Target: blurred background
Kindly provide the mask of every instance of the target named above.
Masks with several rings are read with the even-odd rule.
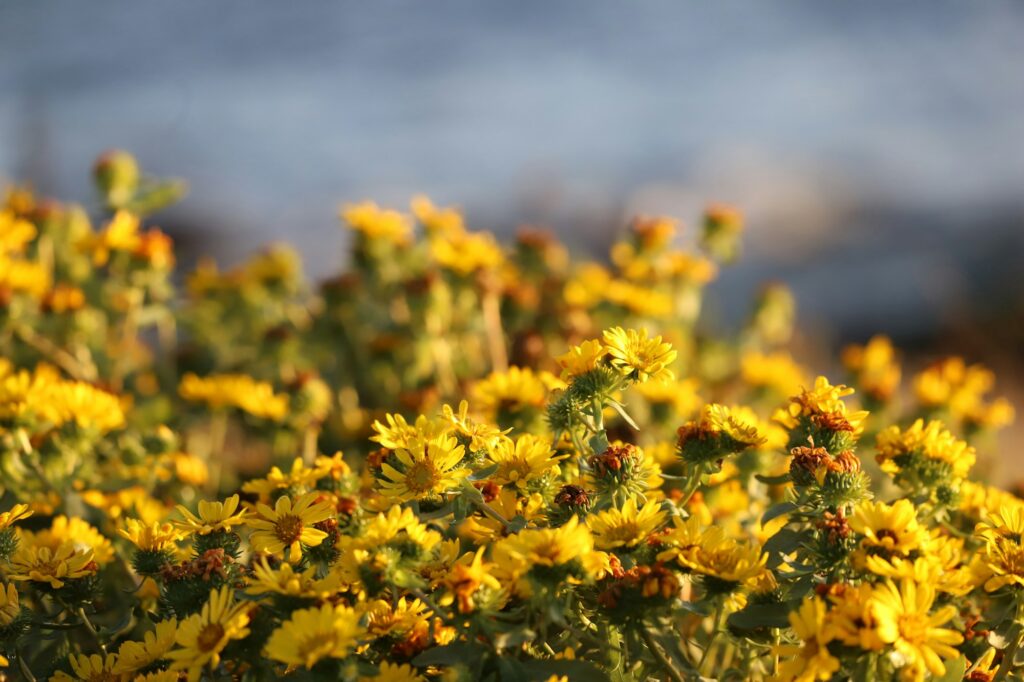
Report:
[[[1024,285],[1024,4],[1013,2],[743,2],[630,4],[600,0],[584,3],[518,2],[264,3],[186,0],[164,3],[62,1],[0,3],[0,178],[30,181],[40,192],[90,202],[88,172],[95,155],[111,146],[131,150],[153,174],[184,177],[192,185],[188,199],[156,219],[183,246],[186,264],[202,251],[232,264],[268,240],[285,239],[299,245],[311,275],[324,276],[343,263],[343,238],[336,216],[339,203],[367,198],[403,207],[416,191],[466,208],[471,226],[510,235],[521,223],[548,225],[578,251],[599,255],[633,212],[668,213],[695,224],[706,201],[733,202],[747,214],[746,257],[713,286],[714,316],[726,323],[744,312],[751,293],[765,279],[785,280],[796,291],[803,323],[830,350],[884,331],[920,362],[953,351],[990,364],[1001,374],[999,388],[1021,409]]]

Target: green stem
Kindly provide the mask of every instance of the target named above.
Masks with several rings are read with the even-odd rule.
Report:
[[[76,612],[83,624],[89,632],[97,647],[105,654],[107,653],[106,647],[102,642],[98,631],[93,624],[86,613],[84,607],[79,607]]]
[[[697,669],[699,673],[703,673],[705,663],[709,661],[711,652],[715,645],[722,631],[722,626],[725,612],[724,605],[720,604],[716,610],[711,637],[697,665]]]
[[[642,626],[639,629],[641,636],[652,654],[664,670],[674,682],[685,682],[684,676],[677,670],[668,657],[658,646],[651,633],[646,627]]]

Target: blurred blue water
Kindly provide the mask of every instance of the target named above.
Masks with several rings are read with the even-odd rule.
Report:
[[[0,176],[32,179],[41,189],[71,198],[88,199],[84,175],[97,152],[114,145],[132,150],[156,173],[187,177],[194,187],[187,202],[164,219],[200,230],[226,259],[235,260],[268,238],[287,238],[300,244],[313,271],[321,274],[341,259],[335,215],[339,201],[369,198],[404,203],[417,190],[467,207],[475,223],[502,229],[519,219],[551,223],[581,245],[634,209],[695,214],[704,199],[730,200],[746,207],[751,219],[751,251],[767,264],[748,276],[783,274],[795,264],[824,268],[853,229],[874,241],[863,262],[928,241],[910,263],[911,271],[940,272],[959,246],[979,239],[978,211],[1015,212],[1024,204],[1024,4],[1009,1],[851,2],[524,2],[287,3],[181,0],[170,3],[5,0],[0,12]],[[868,225],[849,217],[876,205],[915,219]],[[907,310],[888,283],[908,270],[906,264],[883,269],[872,280]]]

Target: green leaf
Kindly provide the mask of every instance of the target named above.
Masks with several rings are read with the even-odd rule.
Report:
[[[779,485],[790,482],[792,479],[790,473],[787,473],[775,476],[768,476],[761,474],[755,474],[754,478],[759,481],[768,485]]]
[[[546,660],[530,660],[520,662],[520,667],[527,675],[525,679],[531,682],[542,682],[548,679],[553,675],[560,676],[568,676],[570,680],[607,681],[611,678],[606,673],[592,663],[580,660],[550,659]]]
[[[752,630],[762,628],[781,628],[788,627],[789,623],[788,616],[790,611],[795,609],[800,604],[797,599],[779,604],[750,604],[742,609],[731,614],[727,619],[730,626],[742,630]]]
[[[775,568],[782,563],[784,555],[788,555],[810,539],[810,531],[805,530],[799,531],[783,528],[765,542],[762,550],[769,555],[768,562],[768,568]]]
[[[625,410],[623,405],[617,401],[612,400],[609,404],[634,430],[639,430],[639,426],[635,422],[628,414]]]
[[[483,480],[491,476],[498,470],[499,466],[497,463],[476,471],[467,478],[471,481],[478,481]]]
[[[774,519],[797,510],[800,506],[795,503],[786,501],[772,506],[765,512],[761,521],[763,525]]]
[[[961,682],[964,678],[967,667],[967,661],[965,657],[961,656],[954,660],[946,662],[945,668],[945,672],[941,677],[935,678],[934,682]]]
[[[413,659],[412,663],[417,666],[450,666],[461,664],[471,667],[481,667],[487,650],[482,644],[470,642],[456,642],[451,644],[426,650]]]

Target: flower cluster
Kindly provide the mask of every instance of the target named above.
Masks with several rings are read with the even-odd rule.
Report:
[[[796,324],[792,297],[778,284],[765,289],[736,337],[712,338],[695,331],[703,287],[740,254],[741,213],[712,205],[690,247],[677,246],[677,220],[638,217],[604,263],[574,261],[552,236],[526,229],[511,248],[469,227],[460,211],[416,197],[407,213],[365,202],[341,209],[352,245],[351,268],[316,287],[304,282],[296,254],[277,246],[228,271],[204,260],[175,293],[173,244],[146,217],[182,194],[182,183],[143,176],[132,156],[117,151],[100,158],[94,176],[106,214],[95,229],[86,211],[11,189],[0,206],[0,673],[15,679],[119,681],[313,679],[377,682],[501,680],[1018,680],[1024,672],[1024,500],[972,477],[991,454],[991,435],[1014,417],[988,370],[953,357],[919,371],[904,390],[899,355],[884,336],[843,352],[847,386],[809,372],[785,348]]]

